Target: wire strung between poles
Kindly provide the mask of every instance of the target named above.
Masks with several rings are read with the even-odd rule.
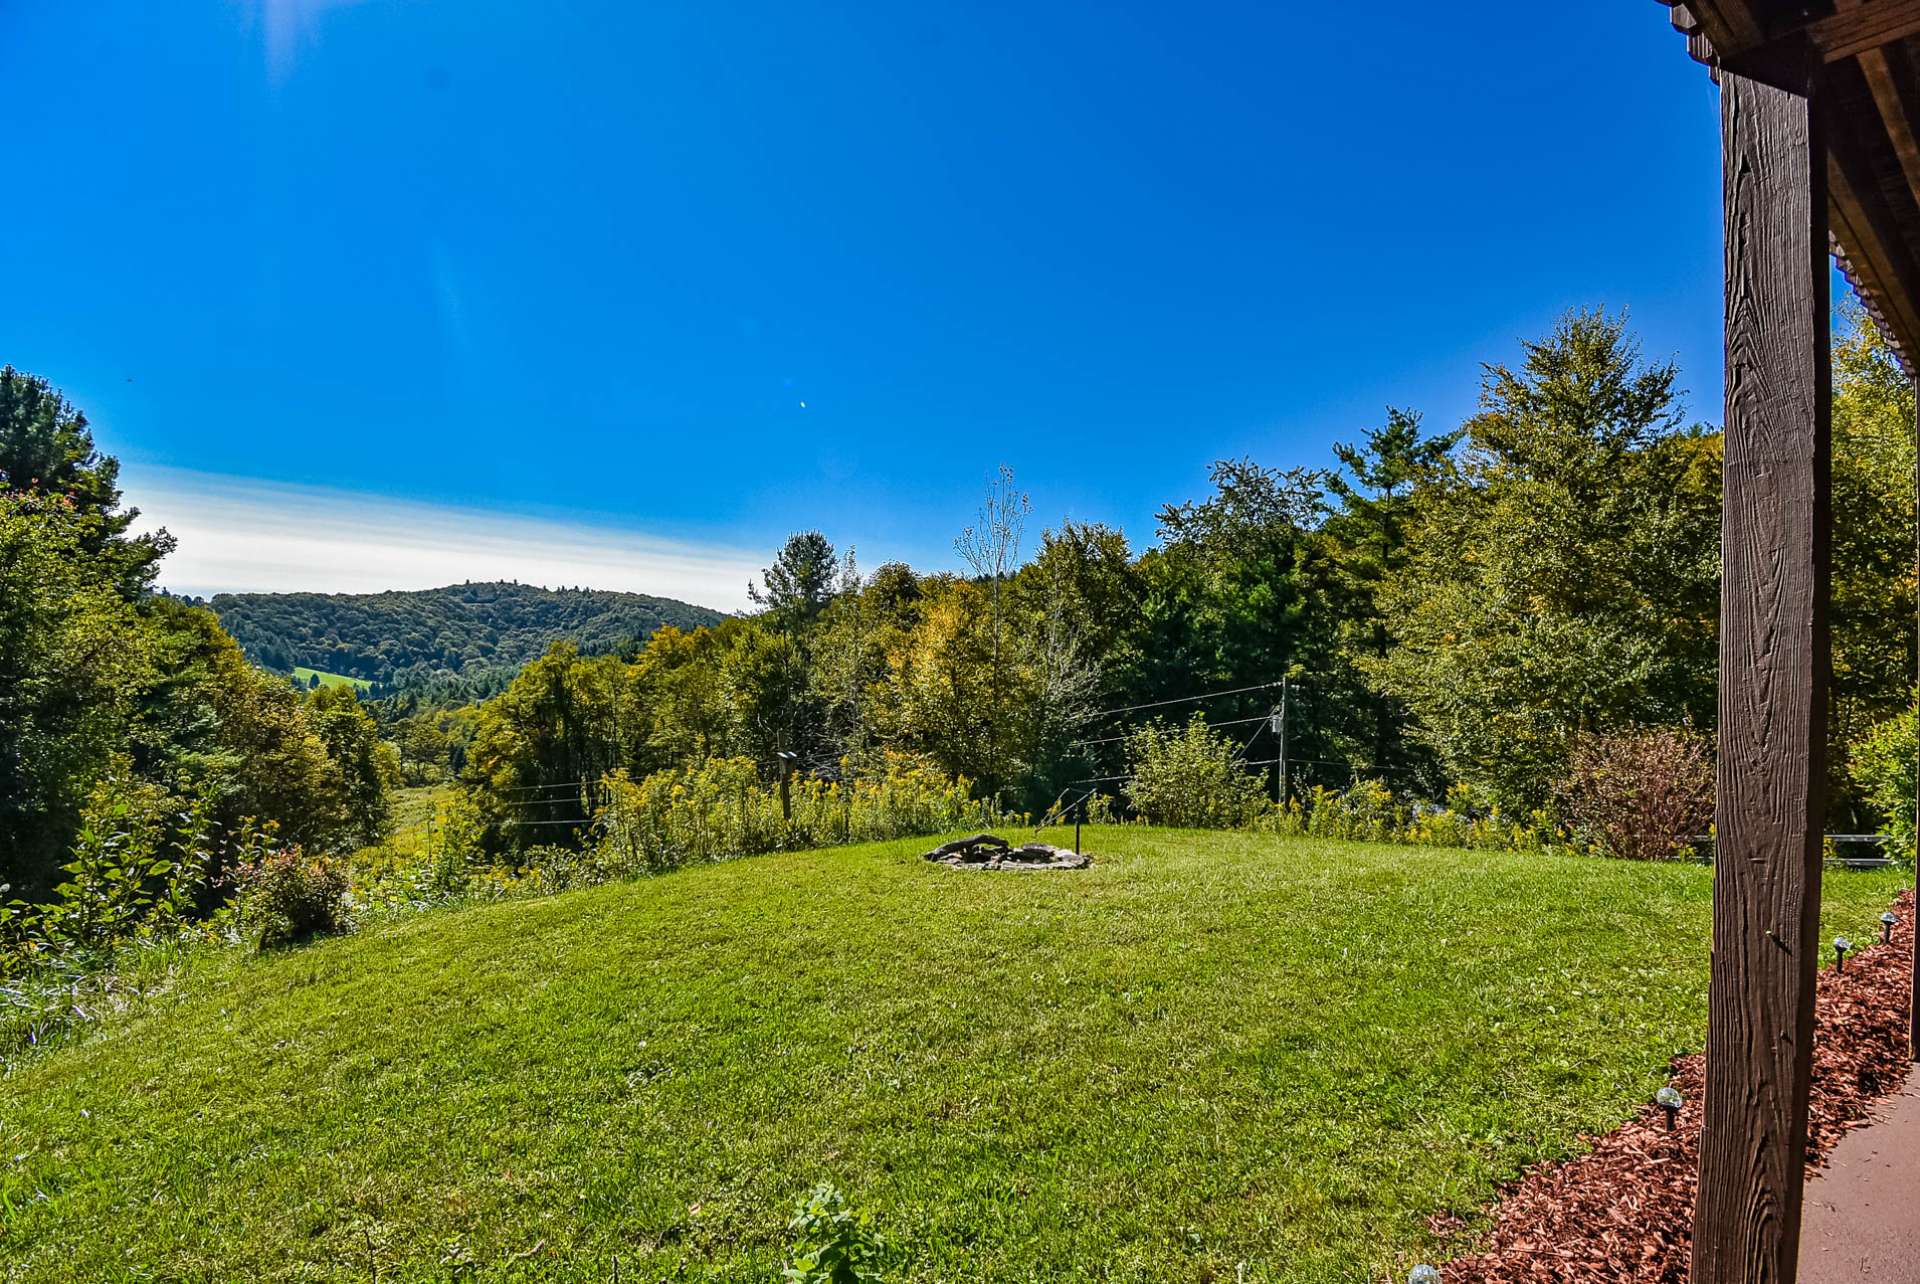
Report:
[[[1210,699],[1275,689],[1281,686],[1282,682],[1269,682],[1246,687],[1211,692],[1101,711],[1088,715],[1079,721],[1085,723],[1122,714],[1182,704],[1194,703]]]
[[[1253,717],[1208,723],[1209,728],[1218,729],[1258,722],[1264,723],[1270,720],[1272,713],[1265,713]],[[1124,741],[1131,738],[1132,733],[1095,739],[1081,740],[1069,742],[1070,747],[1087,747]]]

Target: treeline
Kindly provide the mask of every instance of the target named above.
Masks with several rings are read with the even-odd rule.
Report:
[[[349,848],[375,839],[385,826],[395,756],[350,688],[301,693],[249,663],[212,613],[151,591],[157,568],[173,545],[166,533],[131,534],[136,511],[122,506],[114,460],[97,452],[85,419],[42,379],[0,368],[0,885],[0,898],[44,899],[76,849],[135,888],[175,840],[155,836],[135,853],[127,835],[169,835],[190,814],[198,848],[210,834],[273,833],[276,841],[321,850]]]
[[[465,704],[497,693],[524,666],[557,639],[568,639],[586,655],[608,654],[631,649],[665,625],[689,629],[718,622],[722,613],[670,599],[638,594],[580,588],[549,589],[509,582],[468,583],[436,589],[359,594],[283,593],[219,594],[208,603],[250,659],[282,674],[301,666],[371,681],[376,696],[403,694],[433,705]]]
[[[1255,764],[1276,755],[1272,716],[1285,693],[1289,795],[1376,778],[1402,796],[1523,815],[1554,800],[1592,738],[1664,728],[1709,741],[1715,724],[1720,437],[1682,418],[1675,368],[1643,358],[1619,317],[1575,312],[1509,364],[1487,366],[1478,413],[1436,432],[1412,412],[1391,411],[1321,469],[1216,463],[1207,495],[1163,507],[1149,547],[1099,523],[1030,531],[1031,503],[1004,474],[956,543],[965,571],[924,575],[898,563],[866,569],[816,531],[790,538],[756,585],[757,613],[683,628],[668,621],[638,647],[612,641],[651,622],[599,608],[629,597],[487,585],[358,599],[472,624],[504,600],[532,611],[517,647],[573,618],[607,626],[527,662],[498,695],[474,707],[445,708],[415,693],[378,704],[379,723],[347,687],[303,693],[252,665],[210,612],[152,592],[167,536],[133,536],[112,460],[96,452],[83,417],[42,381],[7,370],[0,384],[0,881],[43,895],[78,837],[159,796],[229,828],[253,819],[313,853],[350,848],[380,834],[394,781],[464,780],[493,853],[581,839],[613,772],[634,780],[743,759],[770,788],[786,773],[852,782],[922,764],[941,779],[965,777],[989,807],[1036,812],[1099,781],[1122,794],[1131,734],[1154,717],[1182,723],[1196,707]],[[1855,830],[1882,821],[1847,765],[1912,699],[1913,387],[1870,326],[1858,325],[1835,340],[1832,825]],[[366,619],[317,607],[311,626],[383,654]],[[439,646],[422,626],[399,640],[409,654]],[[344,600],[295,594],[266,603]]]
[[[1644,359],[1621,317],[1574,312],[1509,364],[1486,366],[1479,410],[1460,426],[1430,432],[1415,413],[1393,410],[1324,468],[1270,469],[1246,460],[1217,463],[1208,496],[1162,508],[1153,546],[1137,550],[1120,530],[1072,521],[1028,539],[1029,502],[1004,475],[957,544],[969,573],[925,575],[895,563],[866,572],[816,531],[793,536],[762,577],[758,614],[691,631],[664,628],[636,656],[592,658],[560,646],[528,667],[467,726],[464,766],[497,847],[561,841],[593,810],[592,783],[617,770],[635,778],[716,758],[749,758],[768,781],[786,769],[833,777],[903,753],[970,780],[996,804],[1039,811],[1082,782],[1124,775],[1126,732],[1160,712],[1182,721],[1193,706],[1162,704],[1200,692],[1254,688],[1204,705],[1208,718],[1244,743],[1249,762],[1274,756],[1270,716],[1286,680],[1290,793],[1377,777],[1407,798],[1449,798],[1520,815],[1551,802],[1580,746],[1594,736],[1666,727],[1709,739],[1715,726],[1721,436],[1683,418],[1675,366]],[[1912,386],[1870,326],[1858,325],[1836,340],[1833,746],[1833,822],[1850,828],[1875,822],[1845,768],[1852,747],[1910,700],[1914,606]]]

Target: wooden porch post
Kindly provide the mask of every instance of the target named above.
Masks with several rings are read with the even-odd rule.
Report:
[[[1716,865],[1705,1120],[1691,1284],[1792,1284],[1796,1280],[1810,1075],[1823,829],[1825,712],[1829,662],[1830,396],[1827,154],[1812,60],[1794,93],[1722,70],[1726,297],[1726,388]]]

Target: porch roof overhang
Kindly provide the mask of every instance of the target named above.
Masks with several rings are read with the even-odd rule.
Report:
[[[1810,60],[1823,65],[1822,91],[1828,142],[1829,215],[1834,254],[1862,303],[1900,355],[1909,373],[1920,373],[1920,0],[1663,0],[1696,61],[1788,88]]]

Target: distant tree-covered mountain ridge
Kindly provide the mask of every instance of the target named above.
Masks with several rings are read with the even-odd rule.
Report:
[[[665,624],[687,630],[721,621],[724,613],[676,600],[633,593],[584,589],[549,589],[509,582],[485,582],[425,590],[354,594],[290,593],[220,594],[208,603],[255,663],[286,674],[301,666],[370,681],[381,693],[401,691],[466,699],[492,694],[556,640],[572,641],[584,654],[610,654],[644,641]]]

